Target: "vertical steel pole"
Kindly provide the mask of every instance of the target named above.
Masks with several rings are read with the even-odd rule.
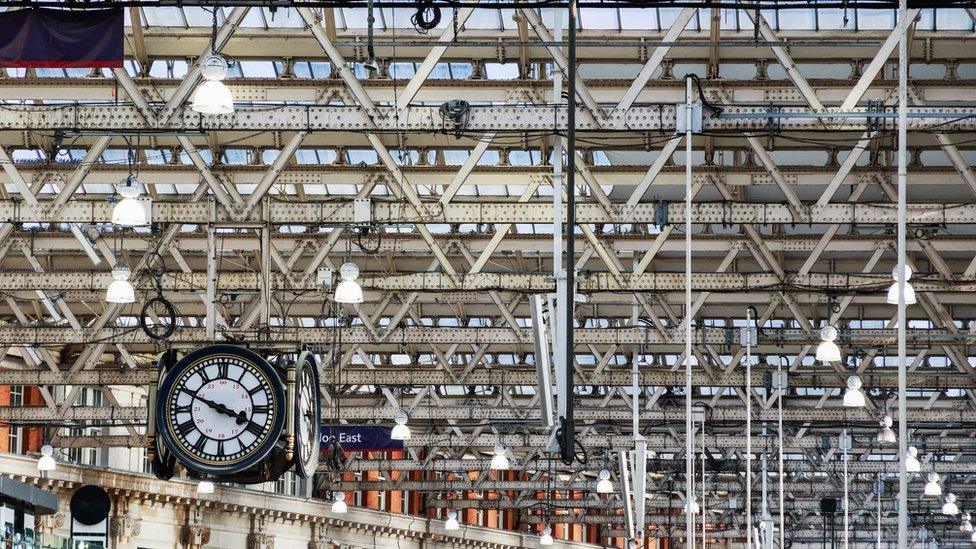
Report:
[[[694,492],[694,477],[692,407],[692,368],[691,364],[692,348],[692,305],[691,295],[692,276],[691,265],[692,201],[692,77],[686,77],[685,146],[685,282],[685,378],[686,444],[686,502],[690,505]],[[692,513],[686,512],[686,541],[689,549],[694,549],[694,517]]]
[[[907,81],[908,59],[907,34],[907,0],[899,0],[899,44],[898,89],[898,155],[897,178],[898,182],[897,199],[898,228],[897,233],[898,268],[900,275],[898,279],[898,400],[899,458],[899,492],[898,547],[908,547],[908,477],[906,462],[908,441],[907,418],[907,363],[906,350],[907,310],[905,298],[905,291],[907,280],[905,276],[906,256],[906,208],[907,186]]]
[[[570,0],[568,6],[568,34],[569,40],[568,49],[567,86],[568,90],[567,113],[567,166],[566,171],[567,193],[566,208],[567,212],[566,271],[566,293],[563,297],[566,301],[565,331],[566,335],[566,357],[563,365],[566,391],[565,399],[566,404],[562,427],[562,461],[567,464],[573,463],[575,433],[574,418],[573,386],[574,338],[574,302],[575,286],[574,282],[575,254],[575,151],[576,77],[576,0]]]
[[[207,231],[208,251],[206,301],[206,337],[209,342],[215,342],[215,333],[216,311],[215,307],[216,297],[217,267],[217,256],[215,230],[212,225],[207,225]]]
[[[783,397],[785,390],[783,371],[783,361],[780,359],[778,368],[780,389],[779,388],[777,400],[778,404],[778,473],[779,503],[780,549],[785,548],[785,518],[784,471],[784,442],[783,419]]]
[[[746,521],[747,531],[746,548],[751,549],[753,533],[752,508],[752,435],[751,429],[752,423],[751,407],[752,393],[751,371],[752,321],[752,308],[747,308],[746,364]]]
[[[850,527],[849,522],[849,470],[848,468],[849,456],[847,448],[845,445],[843,452],[843,465],[844,487],[843,503],[844,507],[844,549],[849,549],[849,531]]]
[[[550,321],[552,333],[552,355],[557,364],[565,363],[566,355],[563,349],[566,339],[564,321],[566,316],[565,311],[568,306],[560,296],[566,295],[566,283],[563,256],[564,223],[563,192],[564,177],[563,162],[564,145],[562,136],[555,135],[553,147],[553,263],[553,275],[556,281],[555,306],[550,315]],[[557,367],[556,371],[557,401],[557,418],[564,418],[568,391],[564,384],[565,378],[558,374],[562,371]],[[553,105],[561,102],[563,87],[562,72],[558,65],[554,65],[552,73],[553,87]],[[563,15],[560,7],[554,11],[554,39],[558,44],[562,39]]]

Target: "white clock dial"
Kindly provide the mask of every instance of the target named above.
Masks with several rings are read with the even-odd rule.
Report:
[[[163,422],[167,437],[177,455],[190,466],[210,472],[245,463],[250,464],[264,456],[281,433],[281,394],[280,381],[270,367],[244,358],[227,354],[216,354],[204,357],[182,368],[174,368],[172,378],[165,385]]]
[[[299,358],[297,366],[296,393],[296,420],[295,425],[296,445],[296,453],[295,457],[296,471],[302,478],[309,478],[314,474],[317,466],[320,448],[319,432],[320,428],[320,406],[317,367],[314,356],[307,352],[303,352]]]

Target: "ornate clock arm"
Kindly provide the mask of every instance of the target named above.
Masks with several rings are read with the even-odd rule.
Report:
[[[287,389],[285,443],[285,459],[290,463],[294,457],[295,437],[295,415],[294,411],[299,405],[296,398],[296,371],[297,365],[293,365],[287,369]]]

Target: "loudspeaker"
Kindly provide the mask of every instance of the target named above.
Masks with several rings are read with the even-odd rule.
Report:
[[[821,512],[824,514],[834,514],[837,512],[838,502],[836,498],[825,498],[827,497],[821,499],[820,506]]]
[[[96,485],[87,485],[76,490],[71,499],[70,504],[70,510],[73,519],[82,524],[90,526],[98,524],[105,520],[108,516],[111,504],[109,496],[105,490],[101,487]]]

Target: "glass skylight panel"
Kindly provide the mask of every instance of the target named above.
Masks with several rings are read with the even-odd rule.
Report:
[[[486,29],[497,30],[503,28],[503,23],[501,19],[501,15],[498,10],[484,9],[475,9],[465,23],[465,27],[469,29]]]
[[[187,24],[192,27],[208,27],[212,26],[213,14],[210,10],[202,7],[192,6],[183,8],[183,14],[185,17]],[[218,24],[224,20],[222,12],[217,12]]]
[[[951,8],[941,8],[935,10],[936,28],[940,30],[973,30],[973,19],[970,17],[965,9]]]
[[[240,24],[241,27],[258,28],[267,28],[261,10],[255,9],[249,9]]]
[[[637,8],[619,8],[620,20],[620,28],[623,30],[655,30],[659,28],[657,10],[648,8],[643,9]]]
[[[779,28],[783,30],[802,30],[815,29],[817,24],[816,9],[794,9],[787,12],[780,13],[779,22]]]
[[[347,29],[364,29],[368,27],[367,18],[367,10],[363,8],[341,8],[341,12]],[[373,15],[374,17],[379,14],[378,13]]]
[[[267,26],[271,28],[304,28],[305,24],[299,13],[294,8],[278,8],[273,14],[269,8],[261,8]],[[251,8],[252,12],[256,8]]]
[[[513,80],[519,78],[518,65],[515,63],[485,63],[485,74],[488,79],[497,80]]]
[[[620,30],[620,20],[617,10],[613,8],[580,8],[579,11],[580,22],[583,29],[608,30]]]
[[[858,30],[889,30],[894,27],[896,18],[894,10],[870,9],[857,9],[857,26]]]
[[[238,61],[235,65],[242,76],[252,78],[276,78],[280,75],[271,61]]]
[[[176,7],[163,7],[159,6],[141,10],[147,25],[151,27],[185,27],[186,23],[181,9]],[[210,21],[206,22],[209,26]]]
[[[817,22],[819,30],[854,30],[854,14],[852,10],[846,10],[833,8],[817,8]],[[847,19],[845,24],[845,14]]]
[[[661,29],[666,29],[672,26],[682,10],[681,8],[658,8],[659,24]]]

